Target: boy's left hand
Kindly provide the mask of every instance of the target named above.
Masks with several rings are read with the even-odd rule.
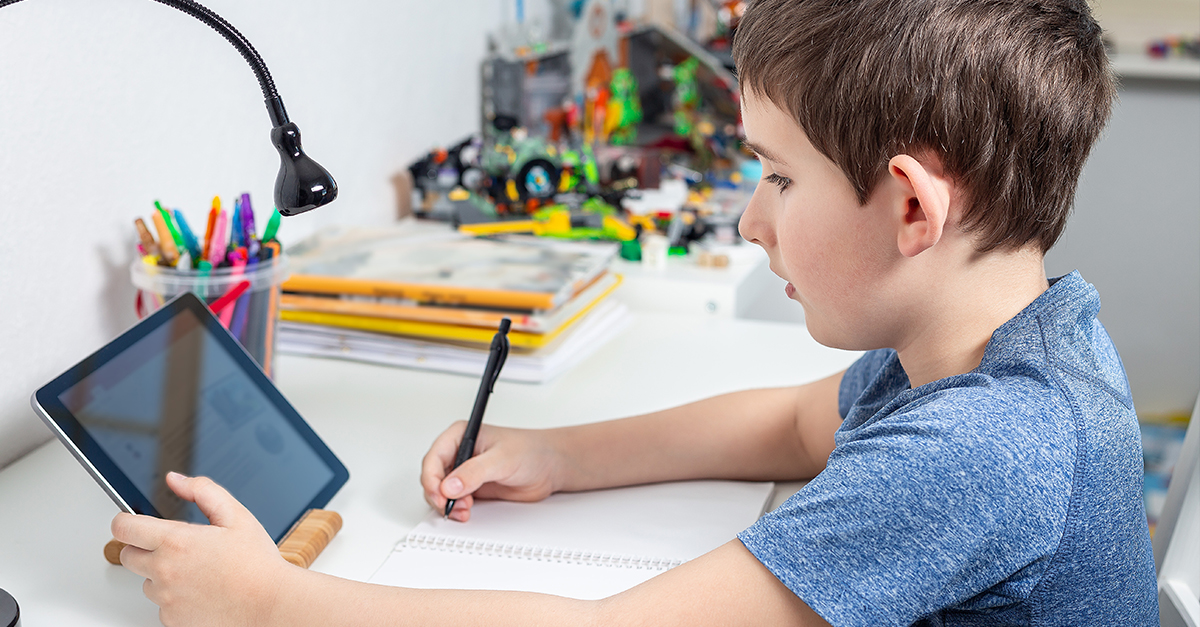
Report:
[[[200,525],[120,512],[113,520],[111,527],[114,538],[128,545],[121,551],[121,562],[128,570],[147,578],[142,591],[160,608],[159,617],[165,625],[268,624],[290,576],[297,569],[282,558],[275,544],[255,517],[225,490],[207,477],[191,478],[168,472],[166,483],[180,498],[195,503],[210,521],[211,525]]]

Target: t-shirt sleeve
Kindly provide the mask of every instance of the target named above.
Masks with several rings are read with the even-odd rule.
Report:
[[[841,417],[845,419],[849,413],[850,409],[866,388],[876,377],[895,351],[891,349],[878,349],[866,353],[851,365],[844,374],[838,391],[838,406]]]
[[[839,443],[823,472],[786,502],[739,535],[739,539],[778,579],[832,625],[908,625],[940,609],[962,604],[999,607],[1016,599],[986,598],[1026,569],[1030,575],[1011,593],[1026,594],[1037,578],[1036,571],[1060,536],[1067,504],[1050,485],[1035,486],[1046,477],[1036,477],[989,428],[946,417],[954,408],[938,407],[936,402],[858,429],[853,440]]]

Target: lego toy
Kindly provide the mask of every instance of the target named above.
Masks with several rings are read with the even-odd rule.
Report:
[[[637,133],[636,125],[643,120],[637,82],[630,71],[624,67],[614,71],[611,83],[604,133],[612,145],[630,145],[636,141]]]
[[[460,225],[459,230],[476,236],[512,233],[529,233],[540,236],[574,240],[635,241],[639,232],[623,219],[616,208],[596,198],[586,200],[579,209],[573,210],[565,205],[551,205],[536,211],[530,220],[514,220]]]
[[[534,41],[534,30],[503,32],[493,39],[482,69],[481,132],[448,147],[435,149],[411,166],[415,215],[445,220],[475,234],[530,233],[545,237],[621,241],[626,258],[646,258],[636,240],[651,235],[664,238],[663,254],[685,255],[695,241],[712,236],[736,242],[736,222],[753,185],[741,169],[750,157],[739,145],[740,112],[736,82],[716,42],[732,33],[745,2],[720,2],[703,9],[716,25],[685,29],[665,22],[630,23],[617,8],[629,6],[615,0],[551,0],[556,25],[548,41]],[[711,50],[683,33],[711,38]],[[718,267],[720,262],[706,257],[701,266]]]
[[[679,136],[687,137],[691,135],[694,129],[695,121],[695,111],[700,101],[698,88],[696,82],[696,74],[699,63],[693,56],[673,68],[673,78],[675,82],[674,98],[675,102],[675,131]]]

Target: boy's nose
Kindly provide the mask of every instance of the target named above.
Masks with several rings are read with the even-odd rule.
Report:
[[[761,246],[765,248],[773,244],[770,236],[770,232],[760,198],[760,191],[756,190],[752,196],[745,210],[739,220],[739,234],[747,241]]]

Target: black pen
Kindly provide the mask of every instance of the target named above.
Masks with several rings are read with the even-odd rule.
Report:
[[[470,458],[473,454],[477,437],[482,423],[483,416],[489,396],[492,391],[509,352],[509,343],[507,335],[511,325],[510,319],[506,317],[501,320],[498,331],[492,339],[487,362],[477,395],[473,410],[462,438],[452,470],[458,467]],[[452,510],[456,500],[452,499],[447,501],[443,517],[448,517]]]

